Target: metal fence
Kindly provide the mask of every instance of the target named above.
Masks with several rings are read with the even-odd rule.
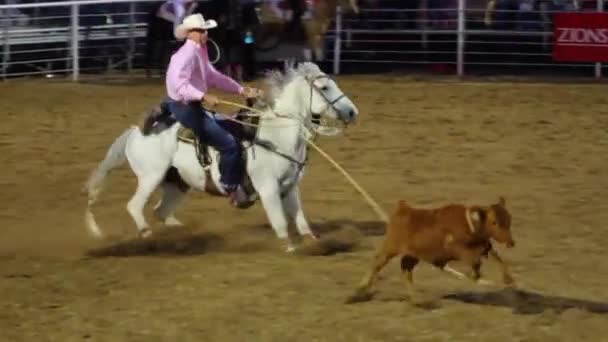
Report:
[[[73,79],[78,79],[81,71],[107,70],[122,66],[129,70],[133,67],[133,61],[136,56],[136,51],[141,49],[146,32],[146,4],[152,4],[151,0],[130,0],[96,1],[76,1],[34,2],[23,4],[0,5],[1,22],[0,37],[2,44],[2,77],[40,74],[51,75],[71,72]]]
[[[374,72],[401,69],[420,71],[424,69],[431,71],[461,75],[470,74],[488,74],[495,75],[527,73],[572,76],[576,75],[601,77],[602,71],[606,72],[608,67],[599,63],[571,63],[555,62],[552,57],[553,41],[553,14],[565,11],[603,11],[605,0],[579,1],[528,1],[524,0],[502,1],[491,0],[485,9],[478,4],[466,6],[466,0],[452,1],[414,1],[385,0],[381,1],[362,1],[360,15],[337,17],[328,48],[333,50],[332,57],[335,72],[350,72],[366,70]]]
[[[444,0],[359,0],[361,11],[358,15],[344,15],[339,11],[333,26],[326,38],[327,57],[335,73],[376,72],[398,70],[426,71],[459,74],[486,74],[497,75],[529,73],[534,74],[600,76],[608,71],[608,66],[597,63],[563,63],[552,61],[553,26],[552,15],[561,11],[603,11],[605,0],[490,0],[487,7],[474,0]],[[141,66],[149,12],[160,0],[93,0],[42,2],[30,0],[31,3],[0,5],[0,41],[2,45],[2,77],[40,74],[45,75],[70,74],[75,81],[82,72],[96,72],[119,68],[128,71]],[[277,59],[285,58],[284,48],[282,53],[276,52]],[[301,51],[294,51],[293,56],[301,56]]]

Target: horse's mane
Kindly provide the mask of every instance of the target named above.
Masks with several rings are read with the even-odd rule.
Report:
[[[298,77],[313,78],[321,74],[322,72],[318,66],[311,62],[306,62],[300,63],[296,66],[295,66],[293,62],[287,64],[285,70],[282,72],[278,70],[271,70],[266,72],[263,82],[267,86],[266,97],[266,101],[269,103],[273,103],[282,93],[286,86],[296,78]]]

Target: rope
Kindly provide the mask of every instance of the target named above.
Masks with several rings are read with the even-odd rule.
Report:
[[[219,100],[219,103],[221,103],[229,105],[243,109],[250,110],[251,110],[257,113],[258,114],[250,115],[251,116],[261,116],[262,112],[263,111],[253,108],[237,103],[229,101],[223,100]]]
[[[220,60],[221,56],[221,51],[218,45],[213,39],[209,38],[208,39],[208,43],[211,43],[214,47],[217,52],[216,58],[212,61],[210,61],[211,64],[215,64]]]
[[[332,164],[337,170],[341,172],[356,190],[360,193],[382,221],[388,222],[388,215],[366,190],[357,183],[348,172],[341,167],[332,157],[312,141],[308,137],[304,136],[305,140],[320,154]],[[251,110],[260,114],[263,112],[257,109],[246,106],[228,101],[221,100],[218,102],[246,109]],[[254,127],[259,126],[231,118],[229,119],[231,120]]]
[[[224,100],[219,100],[219,103],[221,103],[237,107],[244,109],[249,110],[256,112],[256,114],[247,114],[247,116],[255,117],[257,116],[263,119],[264,119],[263,114],[264,112],[261,110],[253,108],[233,102]],[[283,118],[287,118],[297,120],[297,118],[285,115],[282,115],[273,111],[272,113],[277,117]]]
[[[262,114],[264,113],[263,111],[253,108],[236,103],[230,101],[220,100],[217,102],[224,104],[230,105],[253,111],[258,114],[246,114],[249,116],[258,116],[262,119],[265,119]],[[226,119],[239,123],[246,126],[255,127],[259,127],[259,125],[253,124],[233,118],[229,116],[226,116]],[[293,123],[295,124],[273,125],[265,124],[265,127],[272,127],[279,128],[292,127],[297,125],[300,123]],[[298,119],[292,117],[280,115],[276,113],[273,113],[279,118],[284,118],[296,120]]]
[[[305,138],[310,145],[317,150],[317,152],[329,161],[337,170],[341,172],[352,185],[364,198],[376,213],[381,220],[388,223],[388,216],[384,210],[380,206],[363,187],[362,187],[351,177],[349,173],[345,170],[328,154],[324,151],[317,145],[309,139],[305,137]]]

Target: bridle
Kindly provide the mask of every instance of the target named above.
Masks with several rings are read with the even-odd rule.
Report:
[[[334,80],[331,77],[325,74],[317,76],[311,80],[309,80],[310,87],[309,108],[309,112],[314,116],[321,116],[321,113],[326,112],[329,108],[333,109],[336,114],[340,111],[336,108],[335,104],[343,98],[347,96],[342,92],[335,98],[331,100],[327,97],[323,89],[314,84],[317,80],[326,78],[332,80]],[[322,111],[318,113],[313,112],[312,107],[313,90],[316,90],[319,94],[326,102],[326,108]]]

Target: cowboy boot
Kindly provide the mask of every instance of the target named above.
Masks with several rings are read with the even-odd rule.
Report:
[[[239,184],[236,189],[228,193],[230,199],[230,203],[237,208],[242,209],[246,209],[252,206],[255,202],[255,200],[251,200],[250,197]]]

